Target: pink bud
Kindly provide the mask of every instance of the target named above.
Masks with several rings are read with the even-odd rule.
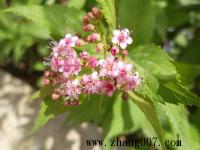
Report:
[[[104,46],[103,43],[98,43],[96,47],[97,51],[97,53],[99,53],[103,50]]]
[[[60,95],[56,93],[53,93],[52,96],[53,101],[54,100],[58,100],[60,97]]]
[[[125,56],[129,55],[128,54],[128,51],[126,50],[122,50],[122,54]]]
[[[91,40],[94,42],[99,41],[101,40],[100,35],[96,33],[93,33],[91,36]]]
[[[50,83],[50,80],[48,79],[44,79],[43,82],[44,85],[46,85]]]
[[[80,47],[84,45],[85,43],[83,40],[79,39],[78,39],[76,43],[76,46]]]
[[[89,67],[94,68],[96,68],[98,65],[98,61],[94,56],[90,56],[89,58],[89,62],[88,63]]]
[[[44,76],[47,77],[51,76],[50,75],[50,71],[45,71],[45,72]]]
[[[74,100],[73,103],[73,104],[74,107],[78,107],[79,105],[79,101],[78,100]]]
[[[98,19],[100,16],[100,12],[98,8],[97,7],[93,7],[92,10],[93,15]]]
[[[92,12],[90,12],[86,15],[91,19],[95,19],[94,14],[93,16]]]
[[[88,58],[88,54],[87,51],[83,50],[80,54],[80,57],[84,60],[86,60]]]
[[[95,29],[94,25],[90,24],[84,24],[83,26],[83,30],[87,32],[90,32],[95,30]]]
[[[113,46],[111,49],[112,56],[113,55],[115,55],[119,53],[119,48],[117,46]]]
[[[92,37],[91,36],[87,36],[86,39],[87,42],[91,42],[92,41]]]
[[[65,102],[64,105],[67,107],[71,106],[71,102],[69,100]]]
[[[84,24],[88,24],[90,21],[90,19],[87,15],[83,17],[83,22]]]

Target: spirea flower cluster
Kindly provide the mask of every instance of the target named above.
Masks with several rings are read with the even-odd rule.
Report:
[[[50,70],[45,72],[44,83],[46,85],[50,84],[56,86],[52,95],[52,99],[57,100],[62,96],[65,100],[65,106],[78,106],[79,104],[78,98],[80,94],[100,94],[104,95],[111,96],[117,91],[126,92],[130,90],[134,90],[140,83],[141,77],[140,79],[139,73],[135,71],[132,65],[126,62],[126,56],[128,55],[127,46],[133,42],[128,29],[118,29],[113,31],[113,35],[111,40],[109,44],[105,43],[102,39],[98,26],[98,22],[102,19],[102,15],[100,10],[95,7],[88,14],[83,17],[83,30],[89,33],[83,37],[67,33],[64,38],[57,42],[52,42],[52,51],[48,63],[50,67]],[[91,55],[88,50],[83,47],[88,44],[96,44],[96,50],[97,55]],[[103,56],[100,59],[95,56]],[[84,70],[88,70],[89,73],[85,73]],[[79,51],[81,48],[81,52],[76,50],[78,47]]]

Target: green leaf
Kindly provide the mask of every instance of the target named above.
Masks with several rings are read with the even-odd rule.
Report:
[[[80,9],[84,7],[86,0],[80,0],[82,1],[78,0],[69,0],[67,3],[68,7],[73,7],[77,9]]]
[[[33,65],[33,69],[37,71],[44,71],[45,69],[45,67],[43,63],[39,61],[35,62]]]
[[[51,95],[52,94],[55,87],[50,84],[49,84],[45,86],[43,86],[40,90],[40,95],[43,99],[44,98]]]
[[[153,76],[158,79],[175,79],[177,74],[176,68],[175,67],[172,62],[173,60],[169,57],[167,53],[166,53],[158,46],[150,45],[146,45],[148,46],[140,46],[135,48],[130,51],[129,55],[132,59],[135,62],[140,66],[144,69],[143,70],[149,73]]]
[[[120,0],[118,4],[118,10],[117,15],[118,13],[118,24],[122,27],[124,28],[125,27],[133,31],[134,42],[135,44],[133,45],[145,44],[150,42],[152,38],[154,29],[154,14],[152,5],[150,0]]]
[[[32,133],[36,132],[37,131],[42,127],[50,120],[55,118],[56,116],[61,114],[67,111],[66,105],[65,107],[62,101],[63,100],[60,100],[56,101],[52,100],[50,96],[47,97],[45,97],[44,100],[41,105],[40,110],[35,122],[34,128],[32,129]]]
[[[114,30],[116,27],[116,18],[115,9],[115,5],[114,0],[97,0],[97,1],[101,7],[102,9],[102,11],[107,22],[111,29],[110,31]]]
[[[40,98],[41,96],[40,95],[40,91],[37,91],[31,96],[31,100],[35,100]]]
[[[124,135],[132,133],[139,130],[140,129],[142,129],[146,136],[151,137],[156,136],[156,134],[154,131],[154,130],[148,120],[138,106],[132,101],[130,99],[126,100],[126,101],[121,98],[121,94],[118,94],[114,100],[113,98],[113,102],[109,109],[109,112],[105,113],[103,119],[103,135],[107,141],[121,135]],[[144,123],[145,121],[145,125]]]
[[[143,96],[148,98],[152,100],[153,101],[158,101],[163,103],[166,102],[174,103],[175,104],[180,103],[188,105],[199,105],[200,103],[200,102],[199,98],[190,92],[182,86],[177,78],[178,76],[176,69],[173,64],[171,58],[159,47],[151,45],[147,45],[149,46],[142,46],[134,48],[129,54],[129,57],[132,58],[132,62],[136,67],[139,72],[144,79],[143,84],[136,92]]]
[[[132,58],[131,62],[136,68],[139,72],[143,79],[144,85],[143,83],[142,88],[137,89],[137,92],[144,96],[145,97],[147,97],[153,101],[157,101],[164,102],[162,98],[157,93],[159,86],[159,80],[157,79],[176,79],[176,75],[177,73],[175,68],[171,62],[171,59],[160,47],[152,45],[148,45],[146,46],[140,46],[135,48],[130,51],[129,56],[131,58]]]
[[[179,8],[176,4],[175,6],[173,1],[171,4],[170,2],[167,8],[166,7],[166,11],[165,13],[167,17],[168,25],[170,27],[177,27],[182,25],[188,22],[189,22],[189,13],[185,11],[182,9],[181,9],[180,5]]]
[[[166,149],[164,147],[163,131],[161,126],[159,122],[159,120],[157,116],[156,108],[153,103],[149,101],[150,102],[145,101],[145,100],[134,93],[133,92],[129,92],[129,95],[131,99],[141,110],[149,121],[154,129],[161,143],[162,149]]]
[[[161,84],[160,85],[160,86],[158,94],[160,94],[162,96],[165,101],[177,104],[178,103],[184,104],[187,105],[195,105],[200,106],[200,100],[196,95],[192,93],[187,89],[180,84],[181,83],[175,82],[169,82]]]
[[[79,100],[81,99],[82,103],[78,108],[71,111],[69,113],[66,120],[65,121],[64,125],[66,125],[74,123],[79,123],[87,121],[92,121],[96,123],[101,122],[105,113],[108,109],[112,103],[112,99],[105,96],[95,95],[91,95],[87,97],[87,96],[80,97]]]
[[[198,149],[199,143],[199,136],[196,132],[195,128],[190,124],[189,125],[188,117],[188,113],[186,109],[183,105],[175,105],[167,103],[164,105],[159,105],[160,109],[162,109],[164,114],[165,114],[170,123],[170,125],[172,129],[172,135],[171,139],[177,139],[177,135],[179,135],[179,140],[181,140],[181,149],[185,150],[192,149]]]
[[[8,9],[4,11],[7,12],[11,12],[18,15],[22,16],[42,26],[49,34],[58,36],[62,35],[66,32],[69,31],[74,32],[72,31],[77,32],[81,31],[81,17],[82,13],[79,11],[73,8],[68,8],[67,6],[57,5],[46,6],[34,5],[30,5],[28,6],[16,6]]]

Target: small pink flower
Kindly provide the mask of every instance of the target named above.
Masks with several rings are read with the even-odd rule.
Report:
[[[116,89],[116,88],[113,83],[112,83],[108,81],[102,81],[99,83],[100,89],[102,94],[105,94],[109,96],[110,97],[111,97]]]
[[[68,80],[67,82],[63,84],[63,86],[65,89],[65,94],[68,99],[72,98],[73,99],[78,99],[78,95],[82,92],[81,91],[79,87],[79,83],[78,80],[71,80],[73,81]]]
[[[77,41],[79,38],[76,36],[71,35],[73,34],[66,34],[64,39],[61,39],[59,43],[60,44],[65,46],[74,47],[75,46]]]
[[[125,81],[124,88],[124,90],[128,91],[129,90],[134,90],[132,89],[136,88],[137,85],[134,78],[132,77],[127,77]]]
[[[94,25],[90,24],[87,24],[83,25],[83,30],[87,32],[92,31],[95,29]]]
[[[43,82],[44,85],[46,85],[50,83],[50,80],[48,79],[44,79]]]
[[[117,30],[113,31],[113,36],[112,40],[113,44],[117,44],[123,49],[124,49],[128,46],[127,45],[132,43],[132,38],[130,37],[130,33],[128,29],[125,29],[121,30]]]
[[[80,47],[84,45],[85,43],[83,40],[79,39],[76,41],[76,46]]]
[[[91,73],[93,74],[87,75],[83,75],[83,76],[80,82],[83,87],[82,91],[84,92],[82,93],[91,94],[95,94],[99,92],[98,86],[97,82],[98,84],[99,80],[98,73],[96,72]]]
[[[80,54],[81,59],[86,60],[88,58],[88,54],[86,50],[83,50]]]
[[[94,33],[90,35],[85,39],[89,42],[96,42],[101,40],[101,38],[99,34],[98,33]]]
[[[113,71],[113,69],[115,62],[115,58],[113,56],[109,56],[105,59],[107,60],[103,60],[103,59],[99,61],[99,63],[101,66],[100,72],[100,76],[104,77],[105,76],[111,76]]]
[[[117,46],[113,46],[111,49],[112,56],[113,55],[115,55],[119,53],[119,48]]]
[[[88,62],[88,66],[91,68],[96,68],[98,65],[98,61],[94,56],[90,56]]]

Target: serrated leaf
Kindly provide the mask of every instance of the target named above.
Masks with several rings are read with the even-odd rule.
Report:
[[[66,31],[70,31],[79,32],[81,29],[81,12],[73,8],[68,8],[67,6],[57,5],[46,6],[34,5],[31,5],[27,6],[15,6],[4,11],[7,12],[11,12],[18,15],[22,16],[40,25],[46,29],[50,35],[63,35]]]
[[[164,100],[171,103],[175,103],[175,104],[179,103],[187,105],[195,105],[200,106],[200,100],[196,95],[192,93],[187,89],[180,84],[181,83],[175,82],[168,82],[166,83],[160,84],[160,87],[158,93],[159,94],[163,97]]]
[[[144,71],[148,72],[153,76],[158,79],[175,79],[177,74],[176,68],[175,67],[172,62],[173,60],[169,57],[167,53],[166,53],[158,46],[152,45],[149,45],[145,46],[140,46],[135,48],[130,51],[129,55],[132,59],[135,62],[140,66],[142,67]]]
[[[132,62],[136,67],[139,72],[144,79],[144,83],[140,89],[135,91],[137,92],[137,93],[154,101],[174,103],[175,104],[180,103],[188,105],[199,105],[200,103],[200,102],[199,98],[190,92],[182,86],[177,78],[178,75],[176,69],[173,64],[171,58],[159,47],[151,45],[147,45],[149,46],[142,46],[135,48],[129,53],[129,57],[132,58]]]
[[[108,24],[111,28],[111,30],[114,30],[116,26],[116,22],[115,9],[115,5],[114,0],[97,0],[97,1],[101,7],[102,9],[102,11],[106,20]]]
[[[164,145],[163,132],[163,131],[158,118],[155,105],[151,102],[150,101],[148,102],[134,93],[132,92],[130,92],[128,93],[131,99],[140,109],[144,114],[148,120],[151,124],[155,131],[161,143],[160,143],[162,147],[162,149],[165,149]]]
[[[64,106],[61,100],[56,101],[52,100],[50,96],[46,97],[45,97],[43,102],[41,104],[40,110],[35,122],[35,124],[32,130],[32,134],[33,133],[37,131],[42,127],[50,120],[56,117],[56,116],[61,114],[67,111],[67,110],[66,106]]]
[[[188,117],[188,113],[186,109],[183,105],[175,105],[167,103],[168,104],[163,105],[159,105],[160,109],[162,109],[167,118],[169,119],[171,128],[172,128],[172,136],[171,138],[175,140],[175,139],[179,138],[179,139],[181,142],[181,149],[184,150],[192,149],[197,150],[199,146],[199,135],[195,134],[195,128],[191,125],[189,124]],[[178,136],[180,137],[177,137]]]
[[[158,79],[174,79],[175,81],[176,76],[176,72],[175,68],[171,62],[171,60],[169,57],[160,47],[152,45],[149,45],[145,46],[140,46],[135,48],[130,51],[129,56],[131,59],[132,57],[132,63],[136,68],[139,72],[143,79],[144,84],[143,84],[141,89],[137,89],[136,92],[147,97],[153,101],[157,101],[164,102],[161,96],[160,97],[157,93],[159,87],[159,83]]]

